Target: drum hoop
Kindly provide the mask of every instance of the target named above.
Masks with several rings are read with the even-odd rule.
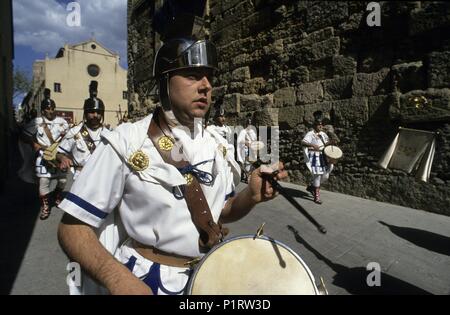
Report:
[[[312,282],[315,294],[316,295],[320,294],[316,284],[315,279],[311,271],[307,265],[300,256],[289,247],[285,244],[279,241],[265,235],[261,236],[255,238],[255,234],[250,234],[246,235],[242,235],[230,238],[214,246],[207,254],[203,256],[199,263],[193,268],[193,271],[190,276],[186,288],[186,294],[190,295],[191,294],[194,281],[201,267],[206,260],[211,255],[219,248],[230,242],[241,239],[245,239],[249,238],[254,239],[260,239],[275,243],[277,245],[279,245],[291,253],[300,263],[305,269],[311,282]]]
[[[341,150],[340,147],[333,145],[327,145],[329,146],[325,146],[324,149],[324,153],[327,157],[335,159],[339,159],[342,158],[343,154],[342,148]],[[331,156],[327,155],[327,153],[325,149],[328,147],[332,147],[336,148],[340,151],[341,155],[339,158],[329,157]]]

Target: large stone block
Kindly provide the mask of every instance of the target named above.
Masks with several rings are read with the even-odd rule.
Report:
[[[340,55],[336,56],[333,56],[332,61],[333,68],[334,72],[334,75],[339,76],[341,76],[352,75],[356,73],[357,66],[357,62],[351,57],[344,56]]]
[[[336,123],[337,125],[346,126],[357,125],[361,126],[365,124],[368,120],[369,111],[368,106],[368,99],[365,97],[352,97],[354,98],[344,100],[334,101],[332,103],[332,109],[333,107]]]
[[[292,129],[296,127],[298,125],[303,123],[304,116],[305,110],[304,111],[304,106],[290,106],[286,107],[283,107],[278,109],[278,120],[280,128],[281,129]]]
[[[367,73],[359,73],[354,76],[352,90],[352,94],[355,96],[369,96],[383,94],[387,94],[391,92],[390,75],[389,77],[390,69],[384,68],[376,73],[365,74]]]
[[[395,65],[391,68],[392,70],[392,79],[394,88],[401,93],[405,93],[412,90],[420,90],[425,89],[426,85],[425,79],[425,75],[423,65],[421,60],[416,62],[406,63]]]
[[[261,110],[263,107],[262,102],[262,98],[255,94],[251,94],[253,95],[240,95],[240,102],[241,110],[246,112],[253,111]]]
[[[321,83],[319,82],[314,82],[310,83],[306,83],[299,86],[298,85],[297,92],[297,103],[300,104],[304,104],[317,103],[322,101],[324,96],[323,87]]]
[[[257,77],[251,79],[244,82],[244,88],[243,93],[246,94],[260,94],[264,93],[266,84],[266,81],[261,77]]]
[[[223,107],[225,112],[230,113],[240,113],[241,109],[240,102],[240,94],[236,93],[232,94],[228,94],[224,96],[223,103]]]
[[[296,92],[294,88],[292,87],[286,87],[275,91],[274,96],[274,107],[293,106],[296,104]]]
[[[385,120],[389,118],[389,113],[391,106],[398,106],[398,95],[394,93],[387,95],[381,95],[369,97],[368,100],[369,119]]]
[[[429,55],[429,61],[427,77],[428,82],[428,86],[432,88],[445,88],[450,86],[450,51],[446,51],[444,52],[434,52]]]
[[[324,100],[334,100],[350,98],[352,94],[352,88],[353,76],[344,76],[346,77],[341,77],[333,79],[327,80],[322,81],[323,88],[324,92]]]
[[[232,71],[232,80],[235,81],[244,81],[250,79],[250,72],[249,67],[240,67],[242,68],[238,68]]]

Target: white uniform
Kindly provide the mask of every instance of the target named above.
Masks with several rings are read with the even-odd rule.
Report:
[[[249,172],[251,169],[251,162],[255,162],[257,158],[255,150],[250,150],[250,144],[255,141],[257,141],[257,135],[256,130],[254,126],[249,126],[242,130],[239,134],[237,140],[237,158],[239,162],[243,163],[246,171]]]
[[[60,205],[61,209],[93,227],[100,227],[109,214],[117,207],[124,227],[129,237],[147,245],[153,246],[165,252],[192,257],[202,256],[199,250],[199,234],[191,219],[191,215],[184,199],[176,199],[173,193],[174,187],[186,184],[186,180],[174,166],[165,163],[147,135],[147,131],[151,120],[151,115],[138,122],[122,124],[113,131],[104,135],[104,139],[94,152],[67,196]],[[200,163],[197,168],[213,175],[215,179],[211,185],[202,185],[203,191],[210,207],[213,218],[217,222],[227,199],[234,195],[235,187],[240,182],[240,170],[229,151],[224,158],[222,148],[227,142],[212,130],[199,132],[194,139],[183,129],[173,128],[173,134],[182,143],[185,155],[192,165]],[[160,266],[143,258],[126,242],[116,252],[116,258],[127,266],[136,276],[148,278],[151,273],[156,274],[159,282],[158,294],[182,293],[188,279],[188,269],[164,266]],[[144,171],[134,171],[127,162],[130,156],[140,150],[149,157],[149,165]]]
[[[67,121],[60,117],[57,117],[51,121],[43,117],[36,117],[34,125],[30,125],[26,133],[32,133],[36,135],[37,142],[42,146],[48,147],[52,144],[46,133],[44,129],[44,124],[46,124],[51,134],[54,141],[58,141],[59,137],[69,129]],[[51,169],[47,169],[44,163],[43,158],[43,150],[40,150],[38,158],[36,160],[36,176],[40,178],[52,178],[61,176],[61,172]]]
[[[316,145],[320,147],[320,151],[309,150],[305,146],[304,153],[305,153],[306,165],[313,175],[322,175],[328,171],[328,166],[325,160],[325,157],[322,151],[325,145],[329,140],[328,136],[325,132],[321,131],[317,134],[313,129],[304,136],[303,141],[308,143],[312,145]]]
[[[81,130],[84,124],[82,123],[70,129],[67,134],[64,138],[60,143],[58,148],[58,152],[66,154],[73,159],[75,167],[74,173],[73,180],[75,180],[83,167],[91,156],[91,153],[86,142],[81,134]],[[86,126],[86,129],[96,148],[98,146],[101,140],[101,134],[105,132],[109,132],[109,130],[103,127],[99,128],[95,130],[92,130]]]
[[[214,125],[210,125],[206,128],[209,129],[213,130],[216,132],[230,143],[234,142],[233,141],[232,136],[232,131],[230,127],[226,125],[220,126]]]

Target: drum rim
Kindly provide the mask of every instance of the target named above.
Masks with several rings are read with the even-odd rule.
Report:
[[[325,155],[329,157],[334,159],[338,159],[342,158],[343,154],[343,152],[341,148],[335,145],[328,145],[324,147],[323,151]],[[329,154],[328,156],[326,151],[328,147],[329,148],[331,147],[336,148],[340,153],[340,157],[338,158],[334,157],[330,157]]]
[[[193,268],[186,287],[186,295],[191,295],[194,280],[196,277],[200,268],[209,256],[213,253],[219,248],[232,241],[249,238],[254,239],[261,239],[266,241],[273,242],[278,245],[279,245],[291,253],[301,264],[305,269],[311,282],[312,282],[315,294],[315,295],[319,295],[320,293],[317,287],[314,276],[309,268],[302,258],[287,245],[282,242],[265,235],[255,237],[255,234],[247,234],[233,237],[215,245],[208,253],[203,256],[198,264]]]

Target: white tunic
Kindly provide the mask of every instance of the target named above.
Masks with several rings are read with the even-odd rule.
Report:
[[[215,131],[216,132],[230,143],[234,142],[233,141],[232,136],[232,131],[230,127],[226,125],[219,126],[215,125],[211,125],[207,127],[208,130],[211,129]]]
[[[239,134],[237,140],[237,158],[239,162],[244,163],[250,159],[250,161],[256,161],[256,153],[254,150],[250,150],[250,144],[255,141],[257,141],[257,137],[256,128],[253,126],[249,126],[242,130]]]
[[[58,148],[58,152],[66,154],[71,158],[72,158],[76,167],[83,167],[91,156],[91,154],[87,144],[81,134],[81,130],[84,124],[79,124],[69,130],[67,134],[61,142]],[[103,127],[93,130],[86,126],[86,130],[87,130],[96,147],[100,144],[101,140],[101,134],[110,131]],[[77,168],[74,173],[73,180],[76,179],[81,170]]]
[[[38,144],[44,147],[48,147],[52,144],[46,133],[44,129],[44,125],[47,125],[50,132],[54,141],[58,141],[61,135],[62,135],[70,128],[66,120],[60,117],[57,117],[51,121],[44,117],[36,117],[33,122],[26,126],[25,133],[28,135],[35,135]],[[50,171],[43,163],[43,150],[40,150],[38,158],[36,160],[36,176],[41,177],[52,178],[50,177],[60,176],[60,171]]]
[[[125,229],[129,236],[144,244],[150,245],[167,252],[185,256],[196,257],[201,255],[198,242],[199,234],[191,219],[191,216],[184,199],[175,199],[173,192],[174,187],[186,184],[186,180],[174,166],[165,163],[146,134],[151,120],[151,115],[138,122],[122,124],[113,131],[104,135],[104,138],[86,164],[65,200],[59,205],[61,209],[84,222],[95,227],[100,227],[105,218],[117,207]],[[210,173],[216,178],[211,186],[201,185],[211,210],[213,218],[217,222],[227,199],[234,194],[235,186],[240,182],[240,170],[229,151],[225,159],[219,145],[226,145],[226,141],[212,131],[199,132],[194,140],[186,130],[174,128],[172,133],[182,143],[185,155],[192,165],[206,161],[197,168]],[[149,165],[144,171],[134,171],[127,162],[130,156],[138,150],[144,152],[149,158]]]
[[[304,136],[303,141],[310,144],[319,146],[320,151],[309,150],[305,146],[304,151],[306,164],[311,173],[316,175],[320,175],[325,173],[329,171],[327,163],[326,163],[324,155],[322,150],[324,149],[325,145],[329,140],[328,136],[325,132],[321,131],[317,134],[313,129]]]

